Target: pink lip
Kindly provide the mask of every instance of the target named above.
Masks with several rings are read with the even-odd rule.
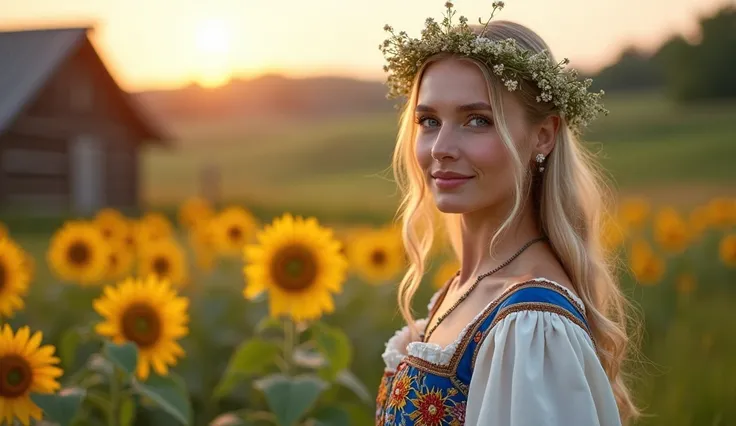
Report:
[[[457,188],[461,186],[473,178],[474,177],[459,177],[447,178],[435,177],[434,182],[438,189],[452,189]]]

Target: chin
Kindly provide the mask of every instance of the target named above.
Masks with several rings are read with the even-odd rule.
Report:
[[[460,214],[469,212],[474,210],[473,208],[464,197],[453,194],[435,194],[434,198],[437,209],[441,212],[444,213]]]

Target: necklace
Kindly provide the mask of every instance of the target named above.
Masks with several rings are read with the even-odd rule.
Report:
[[[538,237],[532,240],[531,240],[521,247],[517,252],[504,262],[492,270],[478,276],[475,281],[466,292],[461,295],[461,296],[447,311],[437,318],[437,321],[433,327],[424,335],[420,336],[422,341],[426,342],[439,325],[447,318],[449,314],[457,308],[470,294],[478,285],[481,280],[497,272],[509,264],[520,255],[529,247],[535,243],[546,240],[548,237]]]

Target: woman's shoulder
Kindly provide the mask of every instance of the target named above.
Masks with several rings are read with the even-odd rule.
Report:
[[[590,336],[586,314],[585,304],[569,285],[565,285],[555,280],[544,277],[535,277],[521,280],[510,286],[505,292],[486,308],[486,314],[477,325],[479,332],[484,335],[497,333],[500,323],[515,323],[518,327],[517,333],[524,332],[549,331],[556,325],[568,327],[573,327],[569,330]]]

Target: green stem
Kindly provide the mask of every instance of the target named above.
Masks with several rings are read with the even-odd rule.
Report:
[[[118,373],[115,369],[110,377],[110,408],[108,412],[108,426],[118,426],[118,414],[120,402],[120,383],[118,379]]]
[[[284,351],[283,356],[286,369],[285,373],[289,376],[294,368],[294,351],[297,339],[295,325],[291,319],[287,318],[284,322]]]

